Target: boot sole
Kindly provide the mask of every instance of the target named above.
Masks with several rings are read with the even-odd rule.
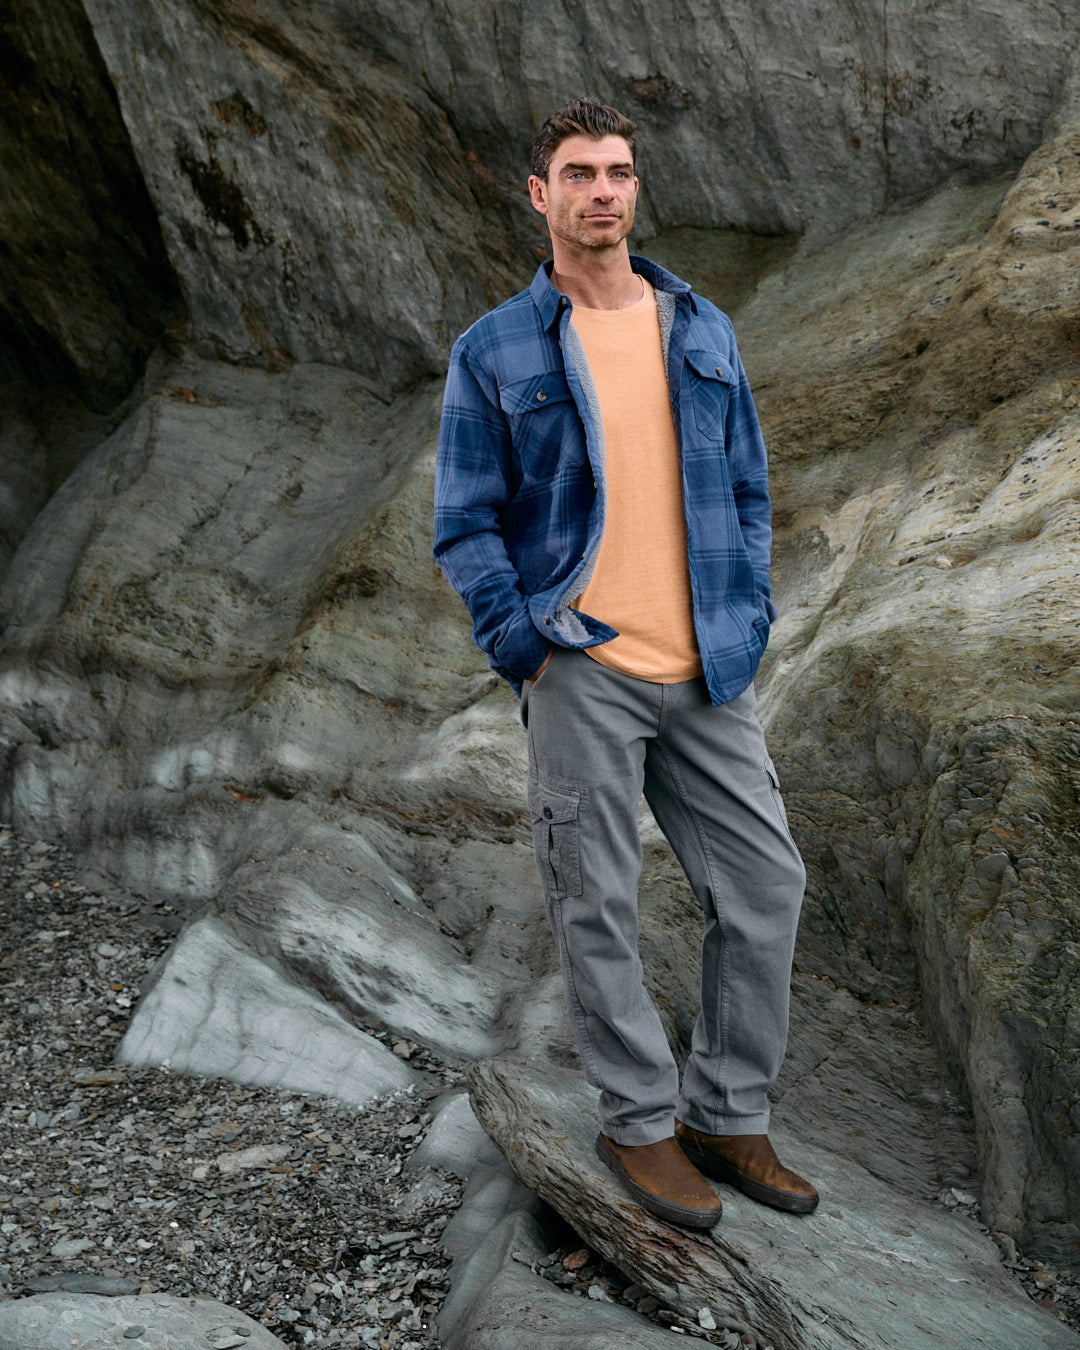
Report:
[[[728,1184],[751,1199],[788,1213],[809,1214],[817,1208],[820,1199],[816,1193],[808,1196],[783,1191],[747,1176],[728,1162],[696,1147],[687,1141],[676,1136],[686,1156],[700,1171],[713,1180]]]
[[[635,1182],[628,1174],[616,1156],[605,1143],[601,1135],[596,1138],[596,1152],[601,1161],[612,1171],[635,1201],[648,1212],[672,1224],[699,1229],[710,1229],[719,1221],[722,1211],[722,1205],[718,1198],[715,1210],[702,1210],[666,1201]]]

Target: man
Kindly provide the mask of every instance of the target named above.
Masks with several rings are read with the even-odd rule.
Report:
[[[768,1090],[779,1069],[786,1042],[790,971],[804,876],[754,709],[753,679],[774,616],[769,583],[770,513],[764,446],[729,320],[669,272],[627,251],[637,192],[634,125],[613,109],[582,98],[546,121],[533,144],[532,204],[547,220],[553,254],[528,288],[470,327],[452,349],[440,436],[436,493],[436,558],[474,618],[474,640],[520,695],[529,739],[529,798],[537,861],[565,980],[570,1021],[590,1081],[601,1090],[598,1154],[644,1208],[674,1223],[708,1228],[720,1217],[720,1201],[702,1173],[788,1212],[807,1213],[817,1205],[815,1188],[779,1163],[768,1139]],[[702,1003],[682,1086],[657,1013],[645,993],[637,947],[637,885],[642,857],[635,814],[642,792],[688,876],[704,914]]]

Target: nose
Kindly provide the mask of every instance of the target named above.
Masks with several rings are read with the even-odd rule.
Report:
[[[601,172],[596,175],[593,185],[594,197],[604,200],[612,198],[615,194],[615,190],[611,181],[606,174]]]

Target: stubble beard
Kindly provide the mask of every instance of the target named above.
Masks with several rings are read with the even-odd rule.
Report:
[[[614,233],[599,232],[594,229],[589,229],[585,221],[576,217],[556,224],[561,227],[558,232],[569,243],[596,251],[604,251],[618,247],[631,233],[635,214],[631,210],[622,214],[618,220],[605,227],[605,231],[614,228]]]
[[[593,248],[598,251],[616,248],[628,237],[633,226],[633,216],[629,220],[623,215],[620,220],[614,221],[603,231],[588,228],[585,221],[575,221],[575,225],[564,233],[563,238],[583,248]],[[614,229],[613,235],[608,233],[609,229]]]

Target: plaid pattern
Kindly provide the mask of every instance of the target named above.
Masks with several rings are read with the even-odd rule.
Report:
[[[540,266],[531,286],[479,320],[458,339],[451,354],[439,438],[435,500],[435,558],[473,616],[475,642],[516,690],[540,667],[552,643],[571,648],[591,647],[617,636],[614,630],[566,604],[603,535],[604,489],[602,446],[576,368],[562,353],[572,305],[549,282],[550,261]],[[765,450],[753,402],[728,318],[669,272],[635,255],[631,265],[655,287],[661,312],[673,314],[666,345],[667,373],[681,458],[695,629],[712,702],[724,704],[742,692],[754,677],[775,613],[769,596],[770,505]]]

